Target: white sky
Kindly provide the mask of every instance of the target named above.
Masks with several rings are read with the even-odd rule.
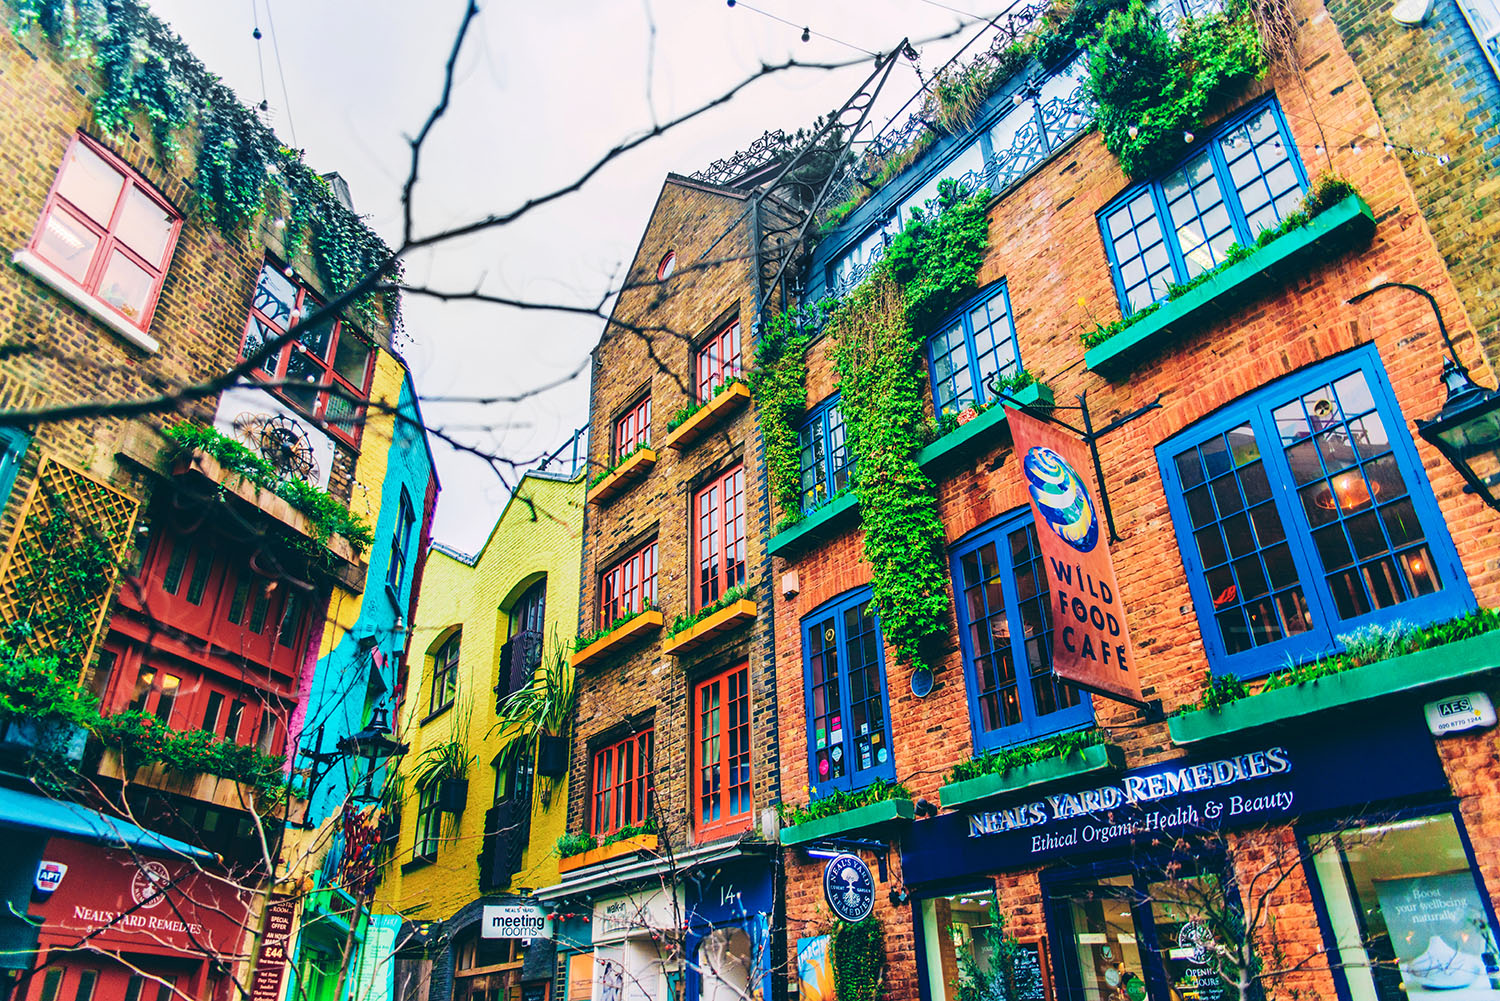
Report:
[[[461,57],[452,107],[427,146],[416,202],[418,232],[506,210],[570,181],[613,145],[650,127],[653,113],[662,121],[704,103],[768,63],[786,60],[844,61],[861,53],[819,37],[802,44],[799,30],[723,0],[651,0],[647,2],[523,3],[488,1]],[[400,189],[410,156],[404,136],[417,130],[435,100],[464,0],[233,0],[150,0],[152,6],[247,103],[271,102],[271,122],[286,144],[304,147],[312,168],[340,172],[350,184],[356,207],[394,245],[400,233]],[[666,172],[690,173],[747,145],[767,129],[795,130],[842,103],[872,67],[867,64],[835,72],[796,69],[758,82],[736,99],[608,166],[583,190],[502,231],[454,243],[407,264],[408,281],[449,289],[474,289],[531,299],[593,305],[630,262]],[[406,350],[429,423],[516,460],[552,450],[587,420],[588,374],[515,407],[444,404],[439,398],[511,394],[562,377],[582,364],[603,328],[599,319],[407,298]],[[1006,0],[748,0],[751,6],[871,51],[887,51],[904,37],[929,38],[956,28],[961,18],[946,6],[992,17]],[[438,541],[471,552],[482,544],[508,493],[486,464],[434,441],[442,489],[433,534]],[[883,101],[886,121],[919,85],[906,63],[895,70]],[[923,48],[921,66],[929,74],[978,29]],[[283,98],[272,40],[278,43],[289,100]],[[251,35],[255,16],[265,37],[257,44]]]

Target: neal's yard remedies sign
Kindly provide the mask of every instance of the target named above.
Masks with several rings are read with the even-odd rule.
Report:
[[[1053,671],[1057,677],[1104,696],[1139,704],[1143,701],[1121,599],[1107,543],[1101,534],[1098,512],[1081,471],[1087,461],[1083,446],[1071,436],[1007,406],[1006,415],[1029,492],[1054,607]]]
[[[969,817],[969,837],[1018,834],[1030,843],[1028,854],[1035,856],[1082,851],[1107,845],[1112,841],[1204,832],[1231,825],[1291,818],[1296,799],[1295,790],[1275,781],[1293,770],[1290,753],[1282,747],[1271,747],[1223,759],[1122,776],[1119,783],[1076,792],[1060,792],[1016,807],[976,813]]]

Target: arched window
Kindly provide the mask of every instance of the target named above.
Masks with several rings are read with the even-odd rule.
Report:
[[[502,676],[498,687],[501,695],[515,691],[527,683],[541,660],[544,638],[546,578],[544,577],[527,588],[512,607],[509,617],[509,638],[502,652]]]

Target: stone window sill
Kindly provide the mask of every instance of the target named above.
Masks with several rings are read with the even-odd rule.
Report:
[[[161,343],[86,292],[68,277],[28,249],[22,249],[12,254],[12,262],[57,292],[126,341],[144,351],[154,354],[159,352]]]

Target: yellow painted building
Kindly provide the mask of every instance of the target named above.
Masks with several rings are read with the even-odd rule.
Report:
[[[518,941],[479,941],[477,934],[482,905],[511,902],[558,881],[556,839],[566,831],[566,753],[559,769],[532,743],[524,754],[501,754],[514,737],[498,725],[497,705],[506,694],[524,685],[544,685],[550,668],[555,677],[576,632],[585,480],[581,471],[571,478],[530,471],[521,479],[481,551],[473,558],[434,544],[425,567],[418,605],[411,627],[409,672],[396,731],[411,746],[399,767],[402,803],[399,840],[383,871],[374,909],[423,925],[429,969],[452,969],[457,998],[466,977],[498,977],[492,986],[519,987],[523,975],[550,978],[551,956],[528,956]],[[424,780],[439,753],[459,760],[466,784]]]

